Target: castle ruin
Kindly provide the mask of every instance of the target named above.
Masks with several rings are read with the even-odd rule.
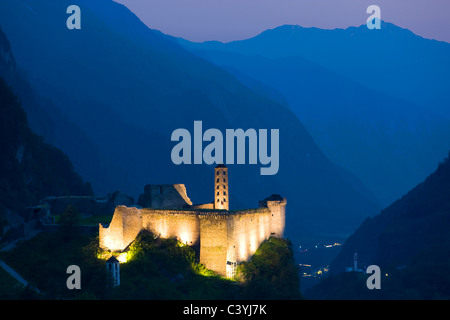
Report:
[[[147,185],[138,202],[139,206],[131,207],[121,205],[116,207],[111,223],[107,228],[99,224],[99,237],[100,247],[106,250],[117,251],[123,251],[133,242],[142,229],[147,229],[156,235],[164,238],[175,237],[186,245],[200,245],[200,262],[208,268],[223,276],[231,278],[235,275],[236,267],[239,262],[248,261],[263,241],[267,240],[270,236],[282,238],[284,233],[285,221],[286,199],[278,195],[273,195],[259,202],[259,208],[244,210],[229,210],[228,168],[221,164],[215,168],[214,177],[214,202],[197,205],[193,205],[186,192],[184,184],[166,185]]]

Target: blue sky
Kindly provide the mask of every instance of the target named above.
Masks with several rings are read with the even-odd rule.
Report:
[[[125,5],[150,27],[171,35],[181,37],[193,41],[218,40],[223,42],[249,38],[258,34],[264,30],[286,24],[293,24],[305,27],[332,28],[345,28],[349,26],[358,26],[364,23],[369,15],[366,12],[367,7],[374,4],[380,6],[382,20],[393,23],[401,27],[406,28],[423,37],[450,42],[450,0],[114,0]]]

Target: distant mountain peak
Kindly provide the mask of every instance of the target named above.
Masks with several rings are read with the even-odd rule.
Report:
[[[292,36],[305,34],[308,33],[335,33],[337,32],[345,34],[352,33],[364,33],[373,32],[371,33],[380,32],[385,32],[402,34],[407,34],[415,36],[420,37],[408,29],[398,26],[392,23],[381,20],[381,30],[373,29],[368,29],[366,23],[364,23],[358,26],[350,26],[343,28],[328,28],[310,27],[306,27],[299,25],[292,25],[288,24],[279,26],[271,29],[266,30],[262,32],[254,38],[270,36],[271,37],[273,36],[288,35]]]

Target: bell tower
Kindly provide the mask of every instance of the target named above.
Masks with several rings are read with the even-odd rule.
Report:
[[[228,168],[223,164],[216,165],[214,177],[215,181],[214,186],[214,209],[229,210],[229,201],[228,178]]]

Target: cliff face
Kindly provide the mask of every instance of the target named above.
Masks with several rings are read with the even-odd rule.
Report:
[[[16,67],[9,43],[0,29],[0,144],[2,152],[0,159],[0,212],[6,209],[23,214],[26,206],[34,205],[41,199],[50,195],[56,196],[63,195],[91,195],[92,191],[89,185],[84,183],[80,177],[75,171],[68,157],[60,150],[46,143],[29,128],[26,112],[22,108],[21,104],[4,78],[8,78],[11,84],[19,84],[20,78],[16,72]]]
[[[6,36],[3,32],[1,28],[0,29],[0,75],[1,75],[6,78],[10,78],[12,77],[16,67],[16,63],[12,54],[11,47],[9,42]]]

